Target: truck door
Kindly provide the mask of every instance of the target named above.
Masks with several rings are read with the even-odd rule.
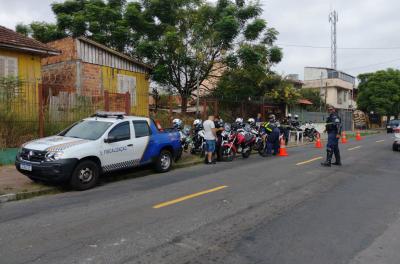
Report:
[[[138,161],[135,158],[133,141],[132,126],[129,121],[125,121],[120,123],[113,127],[105,138],[105,143],[103,144],[103,148],[101,152],[103,171],[109,171],[119,169],[132,167],[138,165]]]
[[[150,137],[151,131],[147,121],[143,120],[136,120],[138,121],[133,121],[134,133],[133,146],[134,144],[134,155],[135,159],[142,160],[145,151],[148,145],[153,143],[155,142],[150,142]]]

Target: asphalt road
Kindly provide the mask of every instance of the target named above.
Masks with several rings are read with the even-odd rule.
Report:
[[[231,163],[220,163],[214,166],[201,165],[119,182],[110,183],[85,192],[70,192],[0,205],[0,263],[175,263],[268,263],[275,264],[294,263],[298,264],[363,263],[400,263],[400,155],[391,151],[392,136],[382,134],[368,137],[362,141],[341,145],[344,167],[322,168],[320,164],[325,151],[309,146],[289,149],[289,157],[264,158],[254,155],[247,160],[239,159]]]

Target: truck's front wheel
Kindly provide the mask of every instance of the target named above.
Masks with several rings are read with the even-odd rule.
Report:
[[[100,170],[98,164],[90,160],[85,160],[81,162],[77,165],[77,166],[73,172],[70,180],[70,184],[73,189],[78,190],[80,191],[85,190],[92,188],[97,185],[99,177]]]
[[[155,165],[155,169],[156,171],[161,173],[166,172],[170,170],[172,165],[172,155],[170,151],[166,150],[162,150],[159,156],[156,161]]]

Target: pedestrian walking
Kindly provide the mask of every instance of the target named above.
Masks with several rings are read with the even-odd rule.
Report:
[[[328,133],[327,154],[326,161],[320,164],[323,166],[328,167],[332,166],[331,165],[331,164],[340,166],[342,165],[340,155],[339,145],[339,141],[342,129],[341,120],[337,113],[335,108],[332,106],[328,106],[329,117],[327,118],[326,125],[326,132]],[[332,163],[332,158],[334,154],[335,156],[335,163]]]
[[[205,159],[206,164],[215,164],[215,162],[213,159],[213,155],[215,151],[216,147],[216,142],[217,134],[216,136],[217,131],[222,130],[224,129],[222,128],[215,128],[214,120],[214,116],[210,115],[207,120],[203,122],[203,126],[205,134],[206,146],[206,151],[205,149],[206,155],[206,161]]]

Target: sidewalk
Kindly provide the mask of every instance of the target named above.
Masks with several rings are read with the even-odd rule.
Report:
[[[13,165],[8,165],[6,166],[0,166],[0,195],[8,194],[13,193],[17,193],[37,191],[41,191],[46,190],[53,187],[35,183],[25,176],[24,176],[17,171]]]

